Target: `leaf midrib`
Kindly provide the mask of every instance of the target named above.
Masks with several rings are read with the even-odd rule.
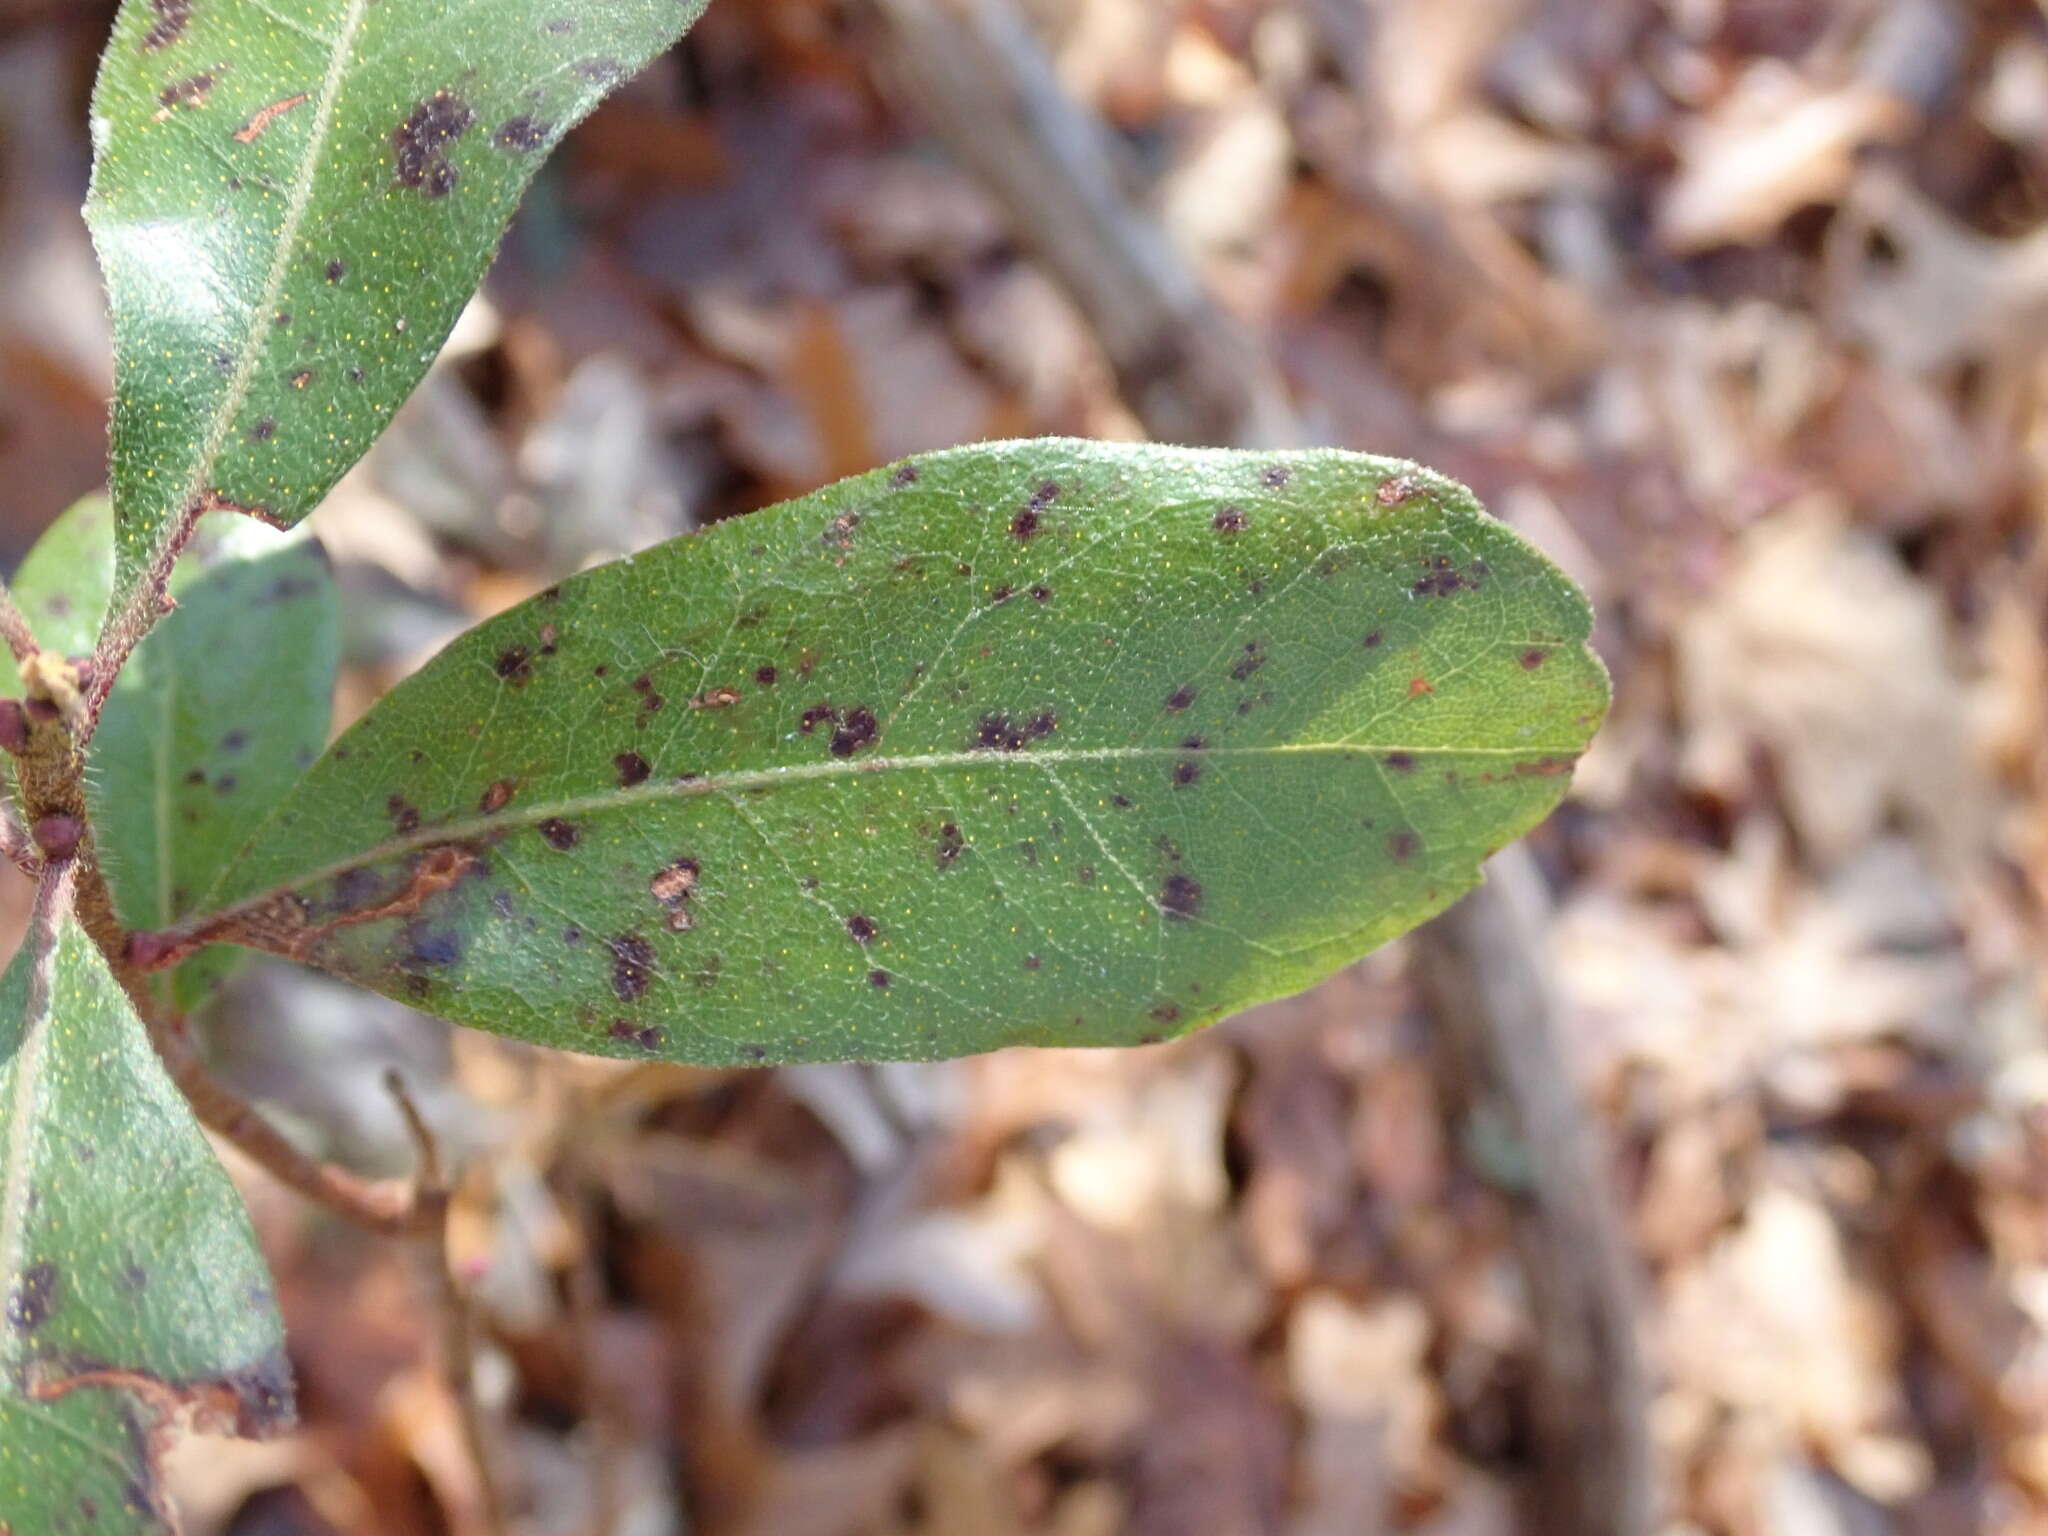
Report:
[[[164,931],[169,935],[191,935],[260,907],[286,893],[394,857],[552,819],[622,809],[663,800],[737,794],[787,785],[900,772],[944,772],[964,769],[1051,768],[1074,764],[1309,755],[1523,758],[1582,754],[1585,742],[1507,746],[1427,746],[1337,741],[1275,744],[1258,747],[1189,747],[1185,746],[1049,749],[1012,753],[982,750],[806,763],[656,782],[579,796],[527,803],[490,815],[477,814],[435,824],[376,844],[357,855],[277,881],[259,892],[188,918]]]

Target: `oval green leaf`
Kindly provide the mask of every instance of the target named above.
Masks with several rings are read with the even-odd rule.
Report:
[[[454,1020],[567,1049],[713,1063],[943,1057],[1014,1045],[1113,1045],[1169,1036],[1309,984],[1442,909],[1476,881],[1479,862],[1553,809],[1606,706],[1606,675],[1586,645],[1590,613],[1574,586],[1458,486],[1413,465],[1329,451],[1273,457],[1053,441],[949,451],[878,472],[577,577],[468,633],[379,704],[305,776],[215,892],[217,916],[186,931],[274,949]]]
[[[705,0],[292,0],[123,0],[94,93],[96,162],[87,213],[111,294],[116,354],[111,473],[125,591],[185,517],[208,507],[237,507],[287,527],[303,517],[372,441],[423,374],[484,271],[523,188],[564,132],[696,19]]]
[[[240,1201],[91,941],[47,894],[34,931],[0,982],[0,1431],[0,1529],[17,1532],[167,1533],[173,1529],[151,1461],[161,1434],[186,1415],[214,1430],[263,1435],[289,1424],[292,1392],[271,1283]]]

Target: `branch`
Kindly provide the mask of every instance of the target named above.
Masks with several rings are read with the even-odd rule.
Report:
[[[1469,1132],[1484,1118],[1505,1129],[1524,1162],[1512,1199],[1517,1245],[1530,1288],[1535,1358],[1531,1398],[1537,1447],[1536,1482],[1542,1528],[1601,1536],[1638,1536],[1653,1529],[1653,1451],[1649,1439],[1650,1386],[1638,1333],[1637,1279],[1603,1145],[1566,1070],[1555,991],[1540,945],[1547,897],[1532,856],[1518,844],[1491,860],[1487,883],[1419,932],[1416,975],[1437,1024],[1444,1085],[1458,1129]]]
[[[413,1186],[401,1180],[371,1180],[301,1151],[249,1104],[211,1075],[200,1061],[182,1022],[162,1028],[145,1015],[153,1040],[175,1083],[191,1104],[200,1122],[267,1170],[279,1182],[365,1228],[389,1236],[415,1235],[434,1217]],[[152,1000],[152,1013],[163,1012]]]
[[[169,578],[177,561],[196,530],[200,516],[223,505],[211,496],[194,501],[164,536],[142,577],[111,612],[100,634],[91,662],[77,729],[79,750],[83,750],[95,731],[101,711],[122,668],[154,626],[174,606],[168,594]]]
[[[417,1153],[417,1205],[421,1218],[418,1230],[423,1239],[442,1328],[442,1363],[478,1482],[482,1529],[490,1536],[501,1536],[505,1529],[503,1497],[497,1483],[489,1441],[474,1388],[474,1325],[466,1294],[456,1282],[449,1260],[447,1220],[451,1193],[434,1134],[406,1088],[401,1074],[394,1068],[387,1071],[384,1083],[403,1117]]]
[[[26,662],[40,650],[31,628],[9,589],[4,583],[0,583],[0,635],[4,638],[17,663]]]

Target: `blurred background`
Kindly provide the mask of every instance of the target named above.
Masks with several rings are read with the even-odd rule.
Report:
[[[368,1170],[403,1171],[410,1154],[378,1075],[399,1063],[465,1168],[450,1243],[482,1332],[473,1370],[506,1530],[526,1536],[1275,1536],[2048,1531],[2048,1062],[2042,941],[2048,853],[2048,8],[2034,0],[718,0],[685,45],[621,91],[543,173],[481,298],[392,432],[315,518],[349,597],[340,725],[461,628],[573,569],[923,448],[1032,433],[1352,446],[1426,460],[1466,480],[1591,592],[1618,699],[1569,802],[1476,904],[1306,995],[1173,1045],[1121,1054],[1020,1053],[939,1067],[711,1073],[544,1056],[281,970],[253,971],[212,1027],[218,1067],[313,1145]],[[494,1536],[491,1500],[463,1443],[421,1253],[356,1233],[235,1164],[281,1284],[305,1424],[277,1444],[190,1443],[171,1474],[198,1536]],[[84,227],[87,97],[107,0],[0,0],[0,561],[103,477],[108,330]],[[18,935],[26,893],[8,869],[0,925]]]

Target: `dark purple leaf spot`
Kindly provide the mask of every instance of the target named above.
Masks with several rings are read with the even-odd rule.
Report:
[[[416,831],[422,819],[419,810],[407,802],[400,795],[394,794],[387,799],[386,810],[397,832],[402,835]]]
[[[17,1333],[32,1334],[47,1322],[56,1304],[59,1285],[58,1271],[52,1263],[45,1261],[27,1266],[19,1275],[7,1304],[7,1321]]]
[[[382,882],[374,871],[367,868],[358,867],[341,873],[335,877],[331,889],[330,911],[337,915],[347,914],[367,906],[381,897]]]
[[[538,826],[539,833],[554,849],[565,852],[575,848],[580,840],[580,830],[573,823],[557,817],[544,820]]]
[[[770,687],[775,685],[778,679],[778,672],[776,667],[772,665],[764,665],[756,669],[754,676],[757,685],[764,687]]]
[[[1391,835],[1387,840],[1387,849],[1390,856],[1396,863],[1405,863],[1411,860],[1420,849],[1420,840],[1414,832],[1407,830],[1402,830]]]
[[[1196,917],[1201,910],[1204,894],[1200,883],[1184,873],[1175,872],[1167,877],[1162,885],[1159,897],[1159,907],[1171,918],[1186,920]]]
[[[575,33],[578,23],[573,17],[556,17],[545,22],[542,30],[551,35],[562,36]]]
[[[849,936],[857,942],[864,945],[872,942],[878,934],[879,928],[873,919],[863,914],[854,914],[845,919],[845,926]]]
[[[266,417],[259,420],[249,429],[248,435],[250,440],[260,443],[269,442],[276,435],[277,425],[274,419]]]
[[[485,814],[496,814],[512,801],[518,787],[513,780],[501,779],[490,784],[479,799],[479,810]]]
[[[1049,602],[1053,596],[1053,591],[1049,586],[1041,585],[1035,585],[1030,590],[1030,596],[1039,603]]]
[[[1402,473],[1383,482],[1376,488],[1375,499],[1380,506],[1389,508],[1400,506],[1420,493],[1422,487],[1415,478]]]
[[[1244,531],[1248,526],[1248,517],[1242,508],[1232,505],[1218,510],[1212,519],[1212,526],[1216,531],[1228,535],[1233,535]]]
[[[651,775],[651,767],[647,760],[636,752],[625,752],[615,756],[613,760],[620,787],[633,787],[646,781]]]
[[[447,968],[459,965],[461,958],[461,937],[452,930],[435,928],[416,919],[406,925],[401,935],[405,948],[403,964],[406,969]]]
[[[348,270],[346,262],[339,258],[329,260],[324,269],[326,281],[332,284],[338,283],[345,277]]]
[[[1525,670],[1533,671],[1541,667],[1548,658],[1548,651],[1540,647],[1532,647],[1523,651],[1518,658],[1520,666]]]
[[[935,861],[941,869],[949,867],[958,860],[967,847],[960,828],[956,824],[948,822],[941,826],[935,849]]]
[[[521,687],[532,677],[531,651],[526,646],[512,646],[501,652],[494,661],[493,667],[497,677]]]
[[[1170,694],[1165,702],[1165,709],[1176,712],[1184,711],[1193,704],[1197,696],[1197,690],[1191,685],[1183,684]]]
[[[1169,1025],[1178,1022],[1182,1015],[1182,1011],[1178,1005],[1171,1003],[1160,1003],[1148,1009],[1148,1016],[1156,1022]]]
[[[636,934],[623,934],[606,941],[612,956],[611,986],[621,1001],[635,1001],[646,992],[653,975],[655,962],[652,948],[644,938]]]
[[[873,711],[864,707],[858,707],[848,712],[831,739],[830,750],[833,756],[843,758],[850,757],[877,739],[880,733],[879,723]]]
[[[142,48],[147,51],[157,51],[175,42],[182,36],[190,21],[193,7],[192,0],[149,0],[155,18],[142,40]]]
[[[881,969],[873,969],[868,974],[868,980],[871,986],[878,989],[887,989],[892,983],[893,978],[888,971]]]
[[[914,463],[903,463],[893,472],[888,483],[892,490],[904,489],[916,483],[920,476],[920,471]]]
[[[1237,681],[1247,681],[1266,665],[1266,656],[1261,643],[1254,641],[1247,643],[1242,654],[1230,669],[1230,676]]]
[[[633,1045],[650,1053],[659,1052],[665,1043],[665,1031],[657,1025],[637,1025],[626,1019],[615,1019],[610,1026],[609,1035],[613,1040]]]
[[[249,740],[247,733],[239,729],[228,731],[221,739],[220,744],[221,750],[228,753],[238,753],[245,749]]]
[[[1439,554],[1428,560],[1425,575],[1415,583],[1412,590],[1417,597],[1448,597],[1462,590],[1476,590],[1478,582],[1459,571],[1449,557]]]
[[[500,125],[493,136],[493,144],[500,149],[515,152],[529,152],[543,148],[552,129],[552,125],[528,115],[519,115],[509,119]]]
[[[1393,771],[1406,774],[1413,772],[1416,766],[1416,760],[1412,754],[1406,752],[1398,751],[1387,754],[1383,760],[1386,767]]]
[[[980,718],[969,750],[1009,752],[1024,751],[1032,742],[1050,736],[1057,728],[1056,718],[1052,712],[1044,711],[1024,722],[1014,722],[1006,715],[990,715]]]
[[[196,108],[203,105],[208,95],[217,82],[217,77],[210,73],[200,73],[167,86],[159,93],[158,100],[166,112],[182,108]]]
[[[466,102],[444,89],[418,104],[407,118],[391,132],[397,182],[430,198],[441,199],[454,189],[458,175],[447,155],[447,148],[467,132],[474,122],[474,113]]]
[[[1383,632],[1377,629],[1368,633],[1363,639],[1362,644],[1364,649],[1377,649],[1383,642]]]
[[[665,708],[665,697],[655,690],[650,676],[643,674],[634,679],[630,686],[640,697],[639,710],[642,722]]]
[[[1277,490],[1285,488],[1291,482],[1292,470],[1287,464],[1276,463],[1266,466],[1261,473],[1261,483],[1268,488]]]
[[[1043,963],[1041,957],[1035,954],[1027,954],[1023,961],[1023,968],[1028,971],[1037,971],[1041,968]]]

